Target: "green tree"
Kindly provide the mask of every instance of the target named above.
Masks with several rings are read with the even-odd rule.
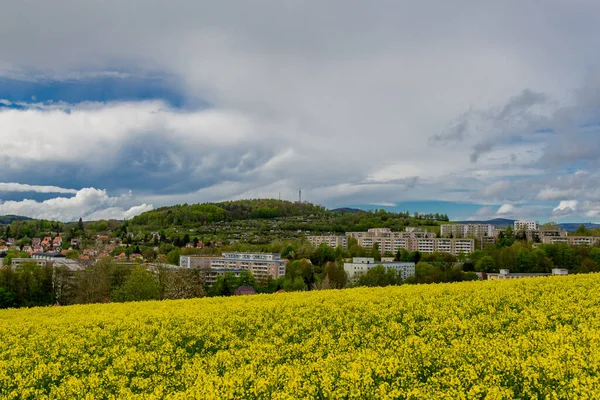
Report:
[[[166,257],[168,263],[174,265],[179,265],[180,254],[181,250],[178,248],[174,248],[173,250],[169,251]]]
[[[217,296],[229,296],[233,295],[235,291],[239,286],[239,281],[234,272],[226,272],[223,274],[218,276],[216,281],[212,288],[212,295]]]
[[[483,272],[485,273],[492,272],[497,269],[496,268],[496,263],[494,259],[490,256],[485,256],[480,259],[479,259],[475,265],[475,270],[479,272]]]
[[[303,291],[307,289],[307,286],[304,280],[300,277],[296,277],[294,278],[285,278],[283,282],[283,290],[287,292],[299,291]]]
[[[161,289],[160,285],[154,274],[146,270],[146,268],[142,266],[135,266],[125,281],[122,286],[113,291],[113,300],[121,302],[132,301],[143,301],[160,299]]]
[[[343,263],[339,262],[328,262],[324,267],[322,277],[323,280],[327,279],[328,284],[330,288],[344,288],[346,285],[348,280],[347,275],[344,269]]]
[[[378,265],[368,270],[366,273],[360,275],[357,281],[356,286],[369,286],[373,287],[378,286],[385,287],[383,286],[394,285],[402,282],[401,281],[400,278],[394,269],[386,268],[382,265]]]
[[[18,303],[17,302],[17,295],[5,287],[0,287],[0,308],[5,309],[3,308],[8,308],[17,307]]]

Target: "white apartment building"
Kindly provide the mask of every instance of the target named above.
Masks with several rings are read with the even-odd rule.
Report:
[[[494,237],[494,226],[490,224],[442,224],[440,231],[442,237],[467,238],[471,238]]]
[[[307,240],[314,246],[319,246],[324,243],[329,246],[334,248],[338,246],[342,246],[342,248],[347,249],[348,245],[348,236],[336,236],[330,235],[332,236],[307,236]]]
[[[569,270],[565,269],[556,268],[551,270],[551,273],[512,273],[507,269],[500,269],[498,273],[487,273],[487,280],[497,280],[516,279],[537,277],[552,276],[557,276],[568,275]]]
[[[350,281],[355,281],[361,275],[365,273],[374,267],[381,265],[388,269],[393,269],[399,273],[403,280],[415,274],[415,262],[376,262],[374,258],[364,257],[354,257],[351,263],[344,263],[344,269]]]
[[[539,229],[539,222],[537,221],[519,220],[514,222],[514,231],[538,231]]]
[[[570,246],[580,246],[584,245],[591,246],[598,244],[600,240],[600,237],[586,236],[552,236],[548,237],[542,237],[542,244],[560,244],[562,243],[567,244]]]
[[[345,236],[357,239],[363,238],[364,239],[384,238],[395,239],[424,238],[435,238],[436,234],[432,232],[417,230],[415,228],[411,228],[407,227],[405,232],[392,232],[390,228],[374,228],[370,229],[366,232],[346,232]]]
[[[231,271],[237,275],[244,270],[250,271],[257,280],[265,280],[269,278],[276,279],[285,275],[285,268],[287,260],[281,259],[280,254],[274,253],[249,253],[227,252],[220,257],[216,256],[180,256],[180,268],[197,268],[206,270],[206,282],[210,284],[216,281],[217,276]]]
[[[366,248],[372,248],[376,242],[381,253],[389,252],[395,254],[399,249],[404,249],[410,252],[414,251],[418,251],[422,253],[430,254],[436,252],[450,253],[456,255],[461,253],[468,254],[473,252],[475,244],[473,239],[455,238],[405,238],[373,237],[359,237],[357,240],[359,245]]]

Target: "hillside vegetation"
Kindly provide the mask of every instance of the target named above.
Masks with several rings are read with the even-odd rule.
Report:
[[[174,399],[293,398],[378,398],[435,399],[482,398],[501,399],[524,398],[598,398],[600,394],[600,353],[599,274],[573,276],[380,288],[373,288],[206,299],[40,308],[0,311],[0,398],[170,398]]]
[[[374,226],[401,229],[407,226],[422,226],[438,227],[438,221],[448,221],[446,214],[410,214],[406,212],[395,213],[382,210],[359,212],[347,212],[343,209],[331,211],[317,205],[271,199],[255,199],[190,205],[186,204],[160,208],[156,210],[146,212],[127,222],[128,228],[135,231],[181,228],[199,228],[203,231],[210,231],[224,227],[229,227],[233,223],[237,223],[236,229],[259,228],[269,220],[278,222],[274,225],[269,225],[270,230],[274,227],[285,231],[304,230],[319,232],[336,232],[341,233],[354,230],[366,230]]]

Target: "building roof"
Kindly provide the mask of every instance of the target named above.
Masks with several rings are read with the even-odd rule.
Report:
[[[249,295],[256,294],[256,293],[255,289],[251,286],[241,286],[235,290],[234,294],[237,295]]]
[[[65,255],[60,253],[44,252],[42,253],[33,253],[32,257],[33,256],[47,257],[60,258],[65,258]]]

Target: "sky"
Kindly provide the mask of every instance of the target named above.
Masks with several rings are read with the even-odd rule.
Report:
[[[278,198],[296,200],[301,187],[303,199],[329,208],[344,207],[447,213],[452,220],[508,218],[564,222],[600,221],[600,53],[595,50],[600,32],[600,2],[593,0],[548,0],[543,3],[524,0],[474,1],[332,0],[325,2],[290,0],[222,0],[120,1],[32,0],[0,3],[0,163],[0,213],[66,221],[131,217],[160,206],[248,198]]]

